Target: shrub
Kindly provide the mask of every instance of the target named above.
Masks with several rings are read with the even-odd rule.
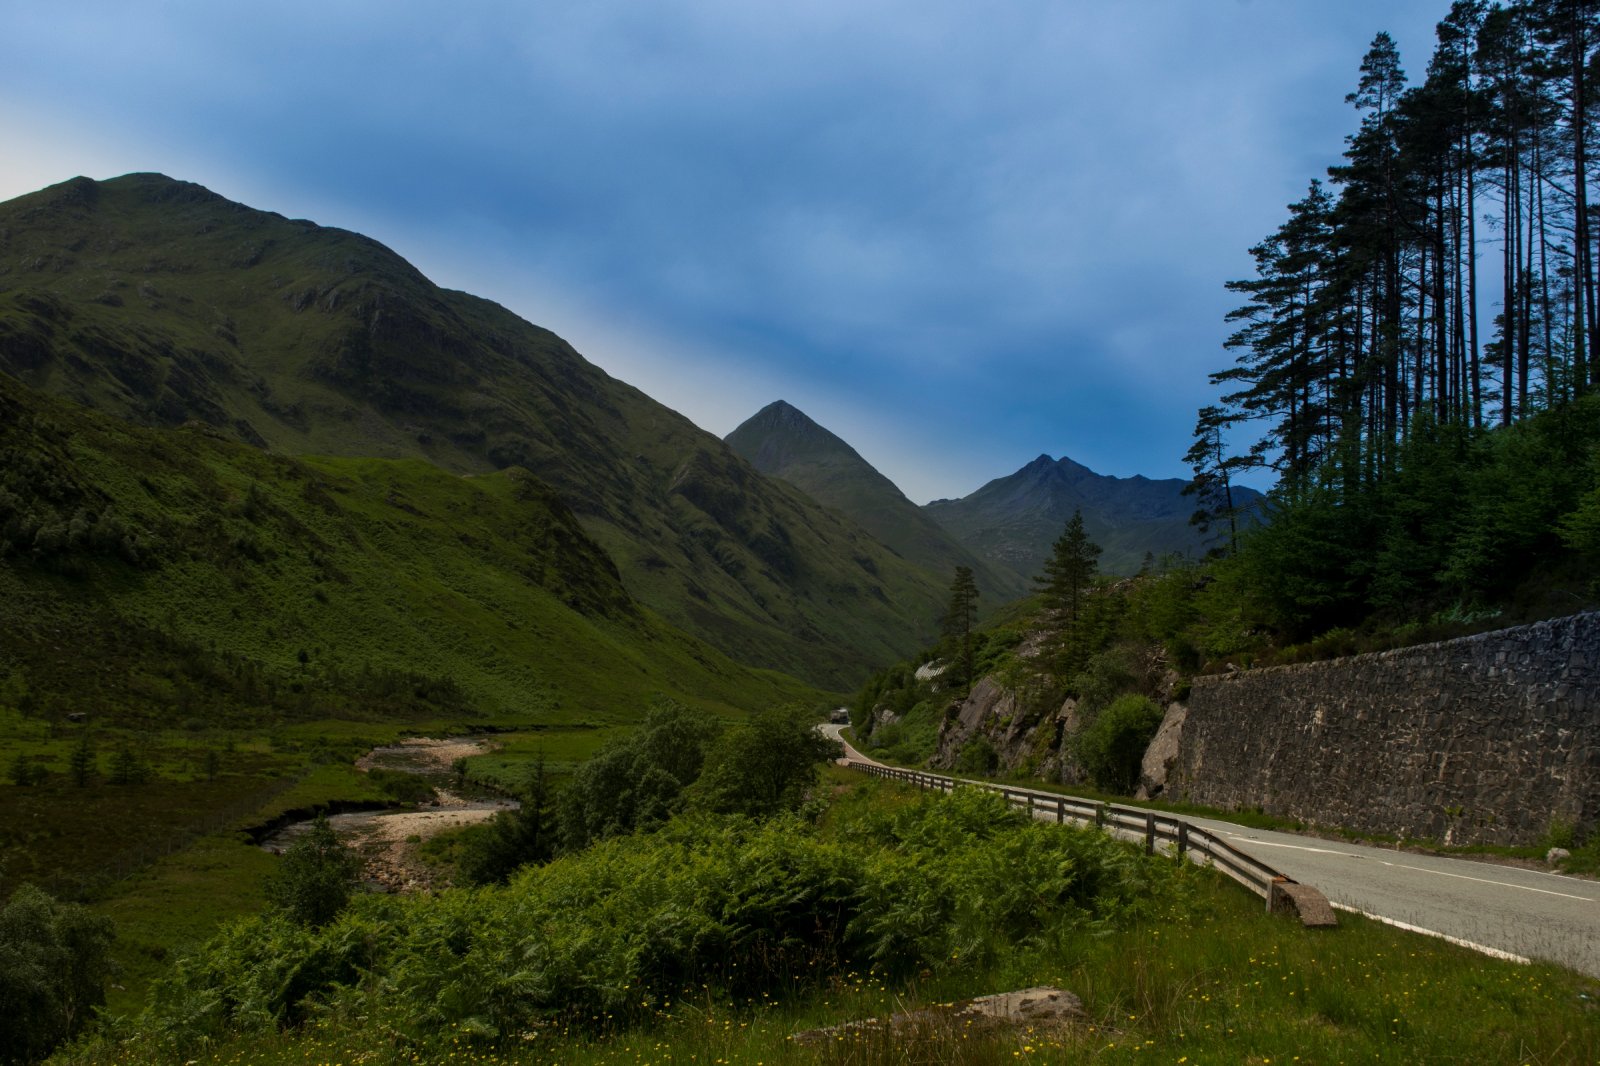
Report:
[[[111,921],[76,904],[60,903],[33,886],[23,885],[0,910],[0,1036],[0,1062],[7,1065],[40,1062],[59,1044],[77,1034],[104,1001],[104,987],[113,967],[108,954],[115,935]]]
[[[318,815],[309,830],[291,845],[278,868],[267,881],[266,890],[269,903],[295,923],[315,928],[330,922],[347,904],[360,872],[360,859],[339,841],[324,816]]]
[[[1135,786],[1144,752],[1159,727],[1163,717],[1162,709],[1146,697],[1129,694],[1117,698],[1077,736],[1077,750],[1079,759],[1097,787],[1113,792],[1130,793]]]

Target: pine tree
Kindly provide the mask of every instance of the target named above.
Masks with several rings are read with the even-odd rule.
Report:
[[[1046,561],[1043,574],[1035,578],[1035,583],[1043,597],[1046,610],[1054,612],[1070,623],[1077,622],[1081,601],[1097,570],[1097,559],[1102,551],[1101,547],[1090,540],[1085,530],[1080,509],[1076,511],[1054,544],[1051,557]]]
[[[970,684],[974,670],[971,640],[971,628],[976,615],[976,605],[979,594],[971,568],[957,565],[951,588],[950,599],[944,621],[944,633],[948,637],[960,643],[963,683]]]
[[[79,742],[75,745],[69,757],[69,773],[75,786],[81,788],[87,785],[96,765],[96,755],[88,732],[80,734]]]

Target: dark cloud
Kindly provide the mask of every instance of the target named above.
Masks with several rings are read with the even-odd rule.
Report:
[[[592,358],[722,433],[780,392],[857,444],[915,497],[961,494],[1043,452],[1066,453],[1107,472],[1176,476],[1208,371],[1226,364],[1223,281],[1248,271],[1247,248],[1279,223],[1283,207],[1337,155],[1355,117],[1342,101],[1373,33],[1389,29],[1420,73],[1444,3],[1100,3],[1023,0],[1011,4],[662,2],[157,4],[47,4],[16,14],[0,48],[0,113],[38,133],[43,114],[63,158],[74,143],[112,169],[161,168],[265,207],[364,230],[395,245],[446,284],[478,289],[575,340]],[[0,163],[6,193],[33,171]]]

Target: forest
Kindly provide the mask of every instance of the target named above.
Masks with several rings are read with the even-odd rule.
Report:
[[[1375,36],[1348,100],[1360,118],[1339,162],[1292,204],[1283,225],[1252,248],[1255,276],[1227,283],[1245,301],[1231,313],[1233,364],[1210,375],[1222,394],[1199,412],[1190,460],[1201,521],[1218,533],[1222,552],[1238,549],[1244,530],[1230,491],[1240,476],[1265,473],[1277,479],[1268,518],[1273,529],[1248,546],[1259,588],[1275,607],[1277,627],[1298,639],[1378,613],[1481,609],[1509,601],[1536,570],[1559,570],[1598,548],[1595,458],[1597,408],[1590,397],[1600,383],[1595,212],[1589,198],[1597,6],[1581,2],[1495,4],[1458,0],[1437,27],[1437,45],[1421,80],[1409,83],[1395,44],[1386,32]]]

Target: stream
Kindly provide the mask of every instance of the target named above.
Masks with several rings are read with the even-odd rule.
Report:
[[[421,842],[444,831],[488,820],[496,813],[516,808],[516,801],[489,795],[462,795],[452,790],[455,776],[451,766],[455,759],[489,752],[490,742],[474,737],[408,738],[396,744],[376,747],[356,761],[356,769],[366,771],[379,767],[422,775],[435,789],[437,799],[413,809],[352,811],[328,816],[328,821],[341,841],[361,854],[364,880],[373,891],[414,892],[446,887],[449,883],[439,870],[422,861],[415,851]],[[276,854],[284,850],[309,829],[312,819],[289,824],[261,841],[259,846]]]

